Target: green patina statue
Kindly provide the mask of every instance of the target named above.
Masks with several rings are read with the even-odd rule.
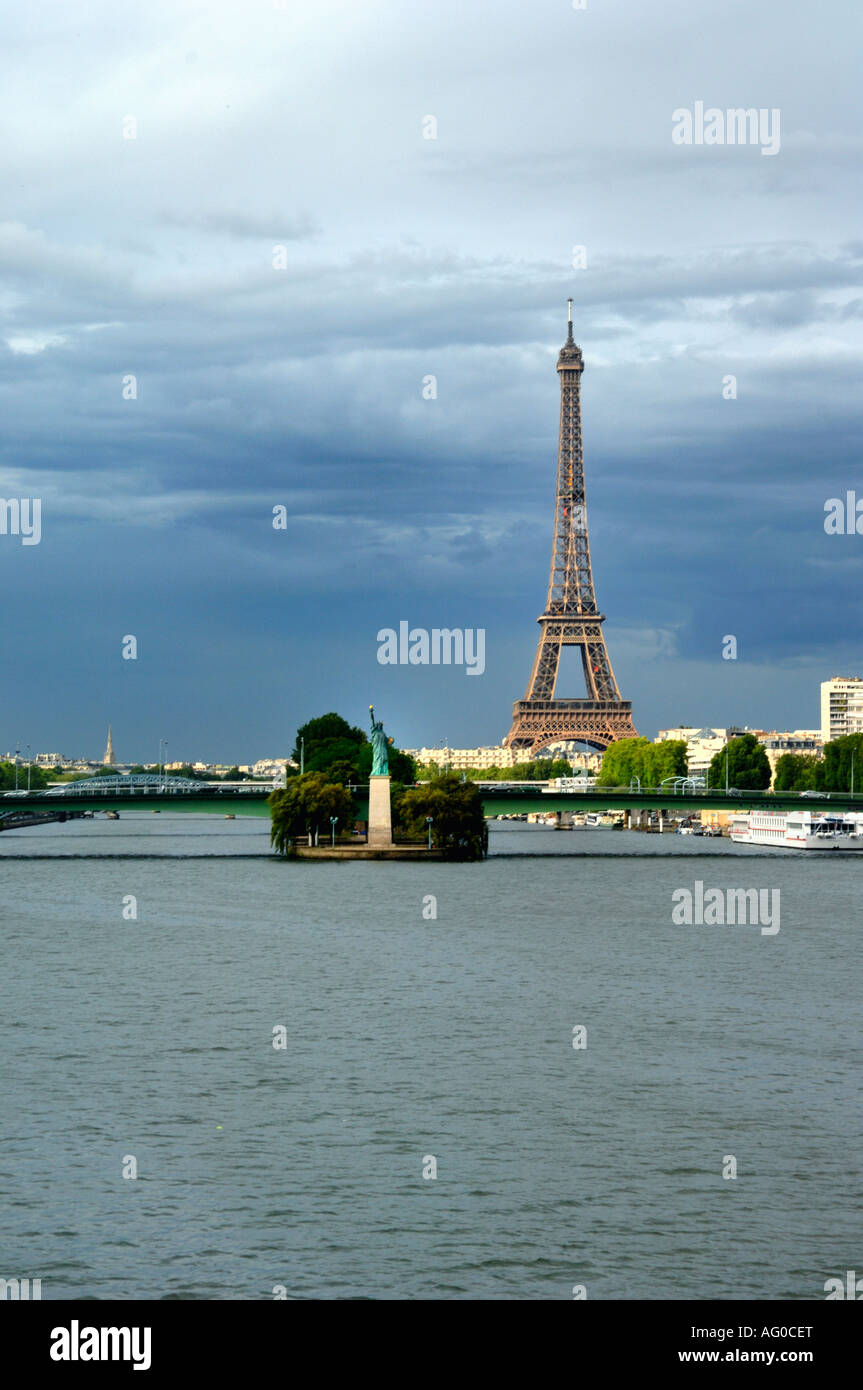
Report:
[[[371,721],[371,740],[373,752],[373,760],[371,775],[376,776],[388,776],[388,741],[385,734],[382,721],[375,721],[373,705],[369,706]]]

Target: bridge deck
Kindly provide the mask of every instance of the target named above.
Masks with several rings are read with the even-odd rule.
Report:
[[[529,811],[659,809],[692,814],[702,809],[744,811],[756,808],[780,810],[841,811],[852,809],[863,812],[863,794],[831,793],[828,799],[803,797],[796,793],[743,792],[732,795],[716,790],[673,795],[666,792],[592,789],[585,792],[542,792],[542,784],[480,788],[486,816]],[[253,789],[201,788],[186,790],[129,789],[53,794],[42,791],[23,794],[0,793],[0,811],[53,811],[79,812],[86,809],[96,810],[230,813],[268,817],[271,787]],[[368,787],[356,787],[355,792],[358,819],[366,819]]]

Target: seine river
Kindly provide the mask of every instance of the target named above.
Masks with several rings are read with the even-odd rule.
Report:
[[[580,1285],[589,1299],[823,1299],[825,1280],[860,1267],[860,911],[862,862],[852,857],[756,851],[727,841],[493,824],[490,860],[480,865],[273,862],[267,820],[140,814],[0,835],[2,1143],[3,1177],[0,1277],[42,1278],[42,1298],[244,1298],[569,1299]],[[671,894],[693,886],[780,890],[781,928],[770,935],[756,925],[676,925]]]

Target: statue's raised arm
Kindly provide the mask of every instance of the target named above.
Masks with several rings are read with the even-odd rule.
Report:
[[[382,721],[375,721],[373,705],[370,705],[371,741],[373,752],[373,762],[371,772],[372,776],[388,776],[388,744]]]

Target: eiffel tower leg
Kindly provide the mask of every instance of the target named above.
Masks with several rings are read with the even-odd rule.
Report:
[[[619,692],[603,637],[601,633],[598,638],[587,639],[581,649],[586,688],[593,699],[620,699]]]
[[[544,630],[540,638],[526,693],[524,699],[552,699],[556,685],[560,654],[560,639],[548,636]]]

